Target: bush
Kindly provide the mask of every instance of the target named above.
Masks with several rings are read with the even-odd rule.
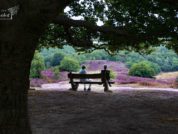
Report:
[[[117,75],[115,71],[111,70],[110,71],[110,77],[111,79],[115,79]]]
[[[47,69],[49,70],[45,70],[41,71],[41,77],[46,80],[50,83],[51,82],[53,82],[54,76],[54,71],[53,73],[52,69]]]
[[[172,68],[173,71],[177,71],[178,69],[178,59],[173,59]]]
[[[60,69],[59,71],[59,66],[55,66],[57,67],[53,67],[52,70],[54,74],[54,78],[57,79],[59,79]]]
[[[60,74],[59,67],[60,66],[55,66],[57,67],[53,67],[49,69],[41,71],[41,76],[43,79],[48,81],[49,82],[53,82],[53,81],[58,79],[59,77],[59,72]]]
[[[137,63],[131,66],[130,70],[129,71],[129,75],[143,77],[145,77],[152,78],[155,74],[156,76],[156,72],[152,65],[148,62],[143,61],[138,63]]]
[[[40,76],[40,72],[45,69],[44,59],[42,55],[37,51],[36,51],[33,59],[31,65],[30,74],[30,78],[39,78]]]
[[[66,71],[71,71],[76,72],[80,69],[80,65],[78,61],[76,59],[69,57],[63,57],[65,58],[61,61],[60,68],[61,70]]]
[[[56,52],[52,58],[51,64],[52,66],[56,66],[59,65],[63,58],[64,58],[64,54],[63,53],[59,53],[59,51],[57,54]]]
[[[155,75],[160,73],[161,72],[161,68],[160,67],[157,63],[153,63],[148,61],[144,61],[151,66],[154,70],[155,71]]]
[[[52,58],[54,57],[50,56],[45,58],[44,57],[45,66],[46,68],[50,68],[51,66]]]

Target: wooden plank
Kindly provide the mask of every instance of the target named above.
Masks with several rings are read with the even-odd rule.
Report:
[[[103,82],[98,82],[92,81],[90,82],[91,81],[86,82],[88,81],[84,82],[76,81],[75,83],[75,81],[72,83],[83,84],[103,84]],[[113,84],[116,83],[112,81],[110,82],[107,83]],[[70,81],[69,83],[71,83]]]
[[[83,84],[104,84],[101,82],[74,82],[72,83]]]
[[[73,74],[73,73],[69,75],[69,78],[78,79],[88,79],[86,78],[91,79],[89,78],[94,79],[102,78],[102,74],[101,73],[95,74]]]

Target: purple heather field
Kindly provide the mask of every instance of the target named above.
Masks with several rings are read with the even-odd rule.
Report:
[[[91,61],[87,61],[81,65],[85,65],[87,68],[87,72],[90,73],[96,72],[102,70],[104,65],[107,65],[109,70],[113,70],[116,74],[116,78],[114,80],[116,84],[126,84],[141,83],[145,83],[165,85],[172,85],[175,80],[176,79],[170,78],[172,79],[165,79],[157,80],[153,78],[146,78],[130,76],[128,74],[129,69],[128,69],[124,63],[111,61],[99,60],[95,60]],[[62,81],[66,81],[68,80],[67,76],[68,72],[60,72],[59,77],[59,79],[55,79],[55,76],[52,70],[48,69],[48,70],[41,71],[41,78],[30,79],[30,86],[33,86],[38,87],[45,83],[53,83]]]

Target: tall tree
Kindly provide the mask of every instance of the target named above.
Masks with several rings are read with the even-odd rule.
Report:
[[[178,19],[178,5],[176,0],[145,0],[143,1],[135,0],[73,0],[9,0],[1,0],[0,5],[1,13],[9,8],[13,16],[13,20],[0,20],[0,99],[0,133],[7,134],[30,134],[31,132],[28,118],[27,101],[27,93],[29,86],[29,79],[30,65],[36,48],[40,38],[40,43],[47,45],[53,44],[58,45],[67,42],[74,46],[78,50],[86,49],[90,50],[94,49],[104,48],[109,51],[112,51],[122,49],[132,49],[143,50],[153,44],[155,45],[161,42],[167,44],[165,45],[178,51],[177,41],[178,29],[177,25]],[[83,20],[73,20],[71,16],[83,16]],[[64,8],[68,5],[70,10],[68,14],[64,13]],[[96,23],[99,20],[103,21],[104,25],[102,26],[97,26]],[[49,30],[45,31],[48,26]]]

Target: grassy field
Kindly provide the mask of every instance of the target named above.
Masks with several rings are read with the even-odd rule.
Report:
[[[176,79],[174,78],[178,77],[178,70],[177,72],[173,72],[161,73],[155,77],[157,78],[155,79]]]

